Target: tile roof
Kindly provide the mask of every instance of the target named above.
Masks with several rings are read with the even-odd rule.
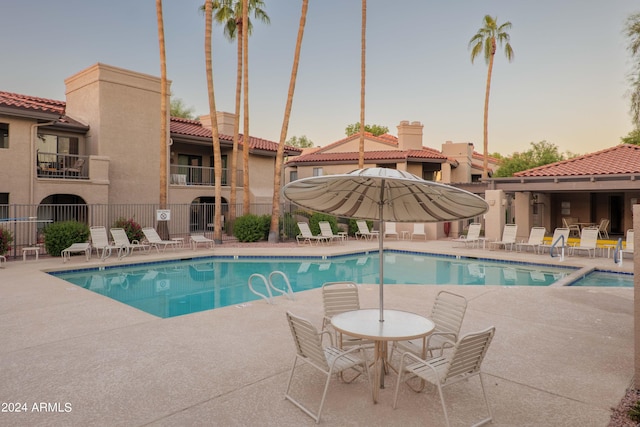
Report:
[[[18,94],[0,91],[0,106],[3,106],[27,110],[64,115],[66,102]]]
[[[450,160],[435,149],[423,147],[423,150],[400,150],[368,151],[365,152],[365,160],[373,161],[374,160],[392,160],[413,158],[432,159],[444,161]],[[287,163],[331,162],[342,161],[358,161],[359,157],[359,152],[324,153],[315,151],[308,154],[304,154],[290,159]]]
[[[515,177],[542,177],[565,176],[604,175],[631,174],[640,173],[640,146],[629,144],[622,144],[593,153],[523,171],[514,174]]]

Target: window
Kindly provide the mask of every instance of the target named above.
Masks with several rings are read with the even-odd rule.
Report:
[[[323,168],[321,167],[316,167],[318,168],[313,168],[313,176],[323,176]]]
[[[9,125],[6,123],[0,123],[0,148],[9,148]]]
[[[298,178],[298,172],[296,171],[290,171],[289,176],[289,182],[292,182],[297,180]]]
[[[9,216],[9,193],[0,193],[0,218],[8,218]]]

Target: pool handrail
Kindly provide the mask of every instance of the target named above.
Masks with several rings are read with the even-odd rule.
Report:
[[[248,286],[251,292],[260,297],[266,300],[268,304],[273,304],[272,300],[273,296],[268,282],[264,275],[258,273],[254,273],[249,277],[248,282]],[[255,278],[261,278],[268,294],[268,297],[260,292],[259,292],[253,288],[252,281]]]
[[[271,288],[275,291],[283,295],[286,295],[289,300],[295,300],[294,294],[288,277],[281,271],[277,270],[272,272],[271,272],[268,278],[268,283]],[[282,290],[276,287],[273,282],[272,277],[276,275],[281,276],[285,283],[287,288],[286,290]]]
[[[622,266],[622,258],[623,260],[622,251],[622,238],[619,238],[616,244],[613,255],[614,263],[620,266]]]
[[[565,239],[564,235],[560,235],[556,241],[552,243],[551,247],[549,251],[552,258],[556,256],[553,253],[553,251],[558,242],[562,240],[562,250],[560,258],[560,261],[564,260],[564,257]]]

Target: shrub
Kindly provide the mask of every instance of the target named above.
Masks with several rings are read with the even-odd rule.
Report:
[[[259,216],[251,214],[247,214],[236,218],[233,233],[236,238],[241,242],[254,242],[264,240],[268,237],[270,222],[270,215],[265,215]]]
[[[5,254],[11,250],[11,246],[10,245],[13,241],[13,237],[10,231],[2,228],[0,228],[0,255],[4,255]]]
[[[315,236],[320,233],[319,221],[326,221],[330,223],[332,231],[335,235],[338,231],[338,223],[336,217],[328,214],[322,213],[316,213],[318,212],[312,214],[309,220],[309,225],[310,229]]]
[[[132,218],[126,219],[123,217],[121,217],[116,220],[112,226],[112,228],[123,228],[125,231],[130,241],[136,241],[141,242],[144,237],[144,233],[142,231],[142,227],[136,222]]]
[[[280,218],[279,228],[282,232],[282,237],[294,238],[297,234],[298,229],[296,221],[290,213],[284,213],[284,217]]]
[[[89,228],[86,224],[75,221],[66,221],[51,224],[45,227],[43,231],[45,238],[45,246],[47,253],[53,256],[60,256],[62,251],[74,243],[82,243],[88,241],[90,233]]]

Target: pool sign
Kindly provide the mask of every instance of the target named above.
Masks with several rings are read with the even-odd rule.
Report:
[[[156,217],[157,221],[169,221],[171,216],[171,214],[170,210],[166,209],[166,210],[165,210],[160,209],[156,210]]]

